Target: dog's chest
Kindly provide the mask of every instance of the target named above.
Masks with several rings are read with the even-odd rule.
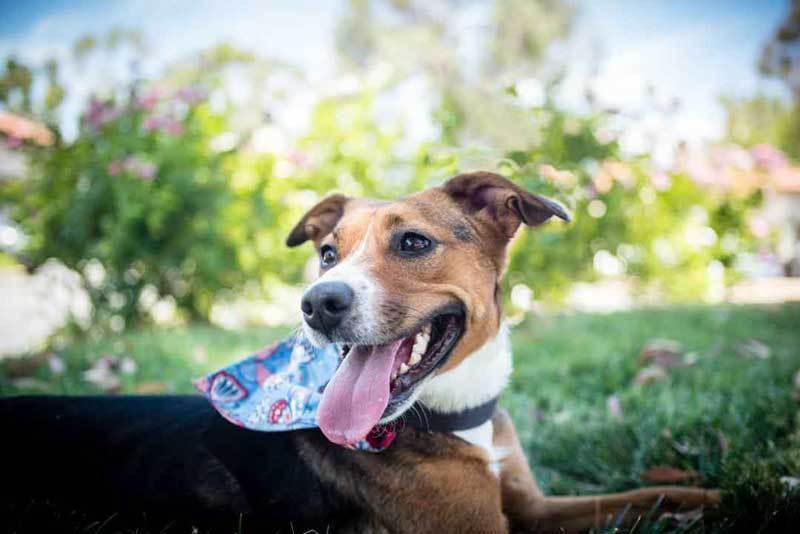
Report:
[[[502,448],[497,447],[493,445],[493,425],[491,419],[478,426],[470,429],[452,432],[457,436],[475,446],[479,447],[485,451],[489,459],[489,468],[495,476],[499,476],[500,468],[500,462],[504,455]]]

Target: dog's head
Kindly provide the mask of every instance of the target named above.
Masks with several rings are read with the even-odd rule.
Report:
[[[498,174],[479,172],[459,175],[439,186],[393,202],[353,199],[338,195],[327,197],[309,211],[288,236],[287,245],[296,246],[311,240],[320,254],[320,278],[306,289],[301,304],[306,335],[316,344],[338,343],[344,360],[325,391],[319,413],[320,427],[330,440],[347,445],[362,439],[376,424],[394,419],[411,406],[426,381],[453,369],[497,332],[501,319],[499,283],[505,270],[507,245],[521,224],[536,226],[555,216],[568,221],[568,216],[557,203],[527,192]]]

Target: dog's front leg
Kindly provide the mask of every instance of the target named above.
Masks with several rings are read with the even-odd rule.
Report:
[[[493,430],[493,445],[502,455],[500,466],[500,479],[502,506],[504,513],[508,519],[512,531],[524,530],[535,530],[542,516],[542,509],[546,498],[537,483],[529,467],[527,459],[520,443],[510,416],[504,409],[498,408],[492,418]]]
[[[529,468],[526,457],[519,441],[511,419],[504,410],[499,410],[493,418],[494,434],[493,446],[503,449],[506,455],[501,464],[500,478],[503,509],[514,531],[533,532],[579,532],[595,527],[602,527],[610,518],[612,524],[630,525],[657,507],[664,511],[696,508],[708,505],[717,505],[720,501],[720,491],[700,488],[669,486],[648,487],[621,493],[590,496],[549,497],[544,495],[538,486]]]

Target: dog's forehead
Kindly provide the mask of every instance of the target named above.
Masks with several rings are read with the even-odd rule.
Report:
[[[452,234],[456,239],[463,240],[467,237],[469,230],[465,215],[441,188],[434,188],[393,201],[378,201],[366,199],[357,199],[349,202],[342,218],[334,230],[334,238],[338,241],[351,241],[365,235],[368,230],[375,232],[389,232],[395,228],[440,230]]]

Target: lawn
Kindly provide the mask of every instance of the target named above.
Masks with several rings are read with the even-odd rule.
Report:
[[[569,315],[532,318],[513,330],[516,367],[513,382],[502,402],[512,414],[539,481],[547,492],[557,494],[609,492],[636,487],[670,476],[724,489],[725,501],[718,511],[682,524],[643,522],[636,527],[636,532],[681,530],[702,531],[778,532],[800,523],[800,491],[787,489],[800,475],[800,432],[794,377],[800,367],[800,304],[764,307],[686,307],[597,315]],[[286,334],[287,330],[253,329],[234,333],[205,325],[186,328],[132,332],[100,341],[78,342],[57,353],[9,361],[0,364],[0,394],[31,393],[97,393],[104,387],[123,392],[192,392],[190,379],[247,354]],[[87,382],[84,372],[108,355],[112,372],[97,385]],[[649,352],[656,360],[644,362],[640,353],[656,339],[671,340],[657,344],[662,350]]]

